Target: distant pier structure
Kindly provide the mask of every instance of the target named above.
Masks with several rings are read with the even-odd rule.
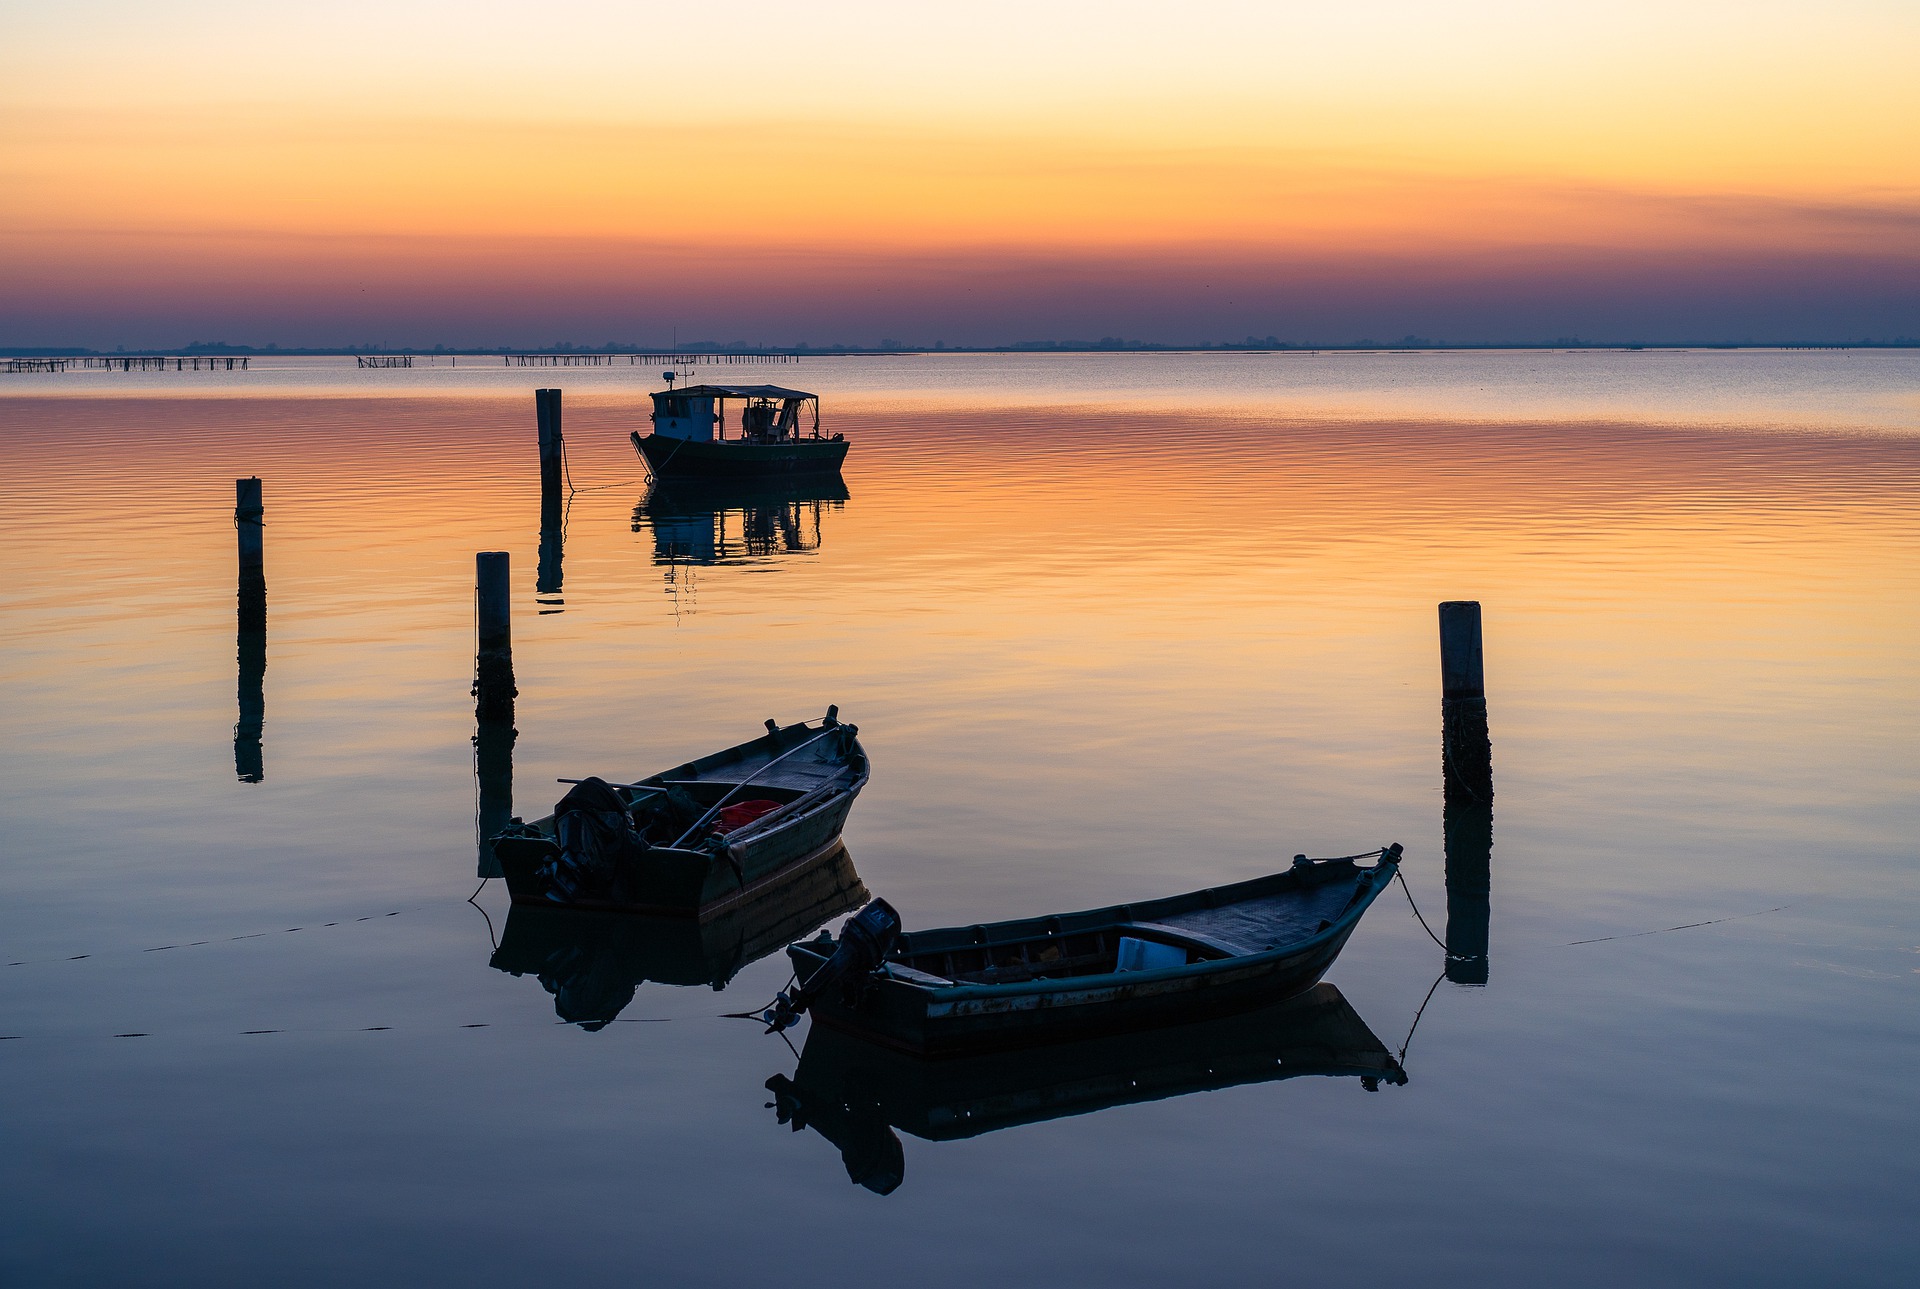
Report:
[[[411,368],[414,364],[414,355],[356,355],[356,364],[358,368]]]
[[[766,363],[783,364],[798,361],[795,355],[780,353],[676,353],[638,354],[575,353],[560,352],[556,353],[527,353],[502,355],[505,366],[538,367],[576,367],[617,365],[622,359],[629,365],[651,365],[662,364],[678,366]]]
[[[677,366],[768,363],[785,364],[799,361],[796,355],[784,353],[682,353],[678,354],[636,354],[628,356],[630,364],[667,364]]]
[[[82,367],[124,371],[183,370],[249,370],[248,356],[150,356],[103,356],[87,357],[80,360]]]
[[[250,364],[248,356],[168,356],[154,355],[132,356],[113,355],[60,358],[5,358],[4,371],[9,373],[38,371],[47,372],[64,372],[73,367],[124,371],[247,370]]]
[[[616,356],[603,354],[544,353],[503,354],[503,361],[506,366],[536,367],[587,366],[613,365]]]

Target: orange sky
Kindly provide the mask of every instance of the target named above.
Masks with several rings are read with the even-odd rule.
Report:
[[[507,5],[334,6],[267,15],[249,5],[190,4],[151,24],[134,5],[85,3],[12,15],[0,63],[0,343],[177,344],[195,338],[287,343],[546,343],[691,339],[990,343],[1044,336],[1119,334],[1156,340],[1400,338],[1812,339],[1920,331],[1920,97],[1907,55],[1920,45],[1920,11],[1896,4],[1555,6],[1383,4],[1336,15],[1308,5],[994,5],[930,13],[851,3],[816,12],[753,3],[690,19],[674,8],[597,4],[551,6],[537,24]]]

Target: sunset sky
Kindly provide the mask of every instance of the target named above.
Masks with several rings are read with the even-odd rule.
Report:
[[[1081,4],[977,2],[960,6],[737,4],[0,4],[0,345],[169,346],[194,340],[407,346],[638,342],[995,344],[1037,338],[1360,340],[1832,340],[1920,333],[1920,5],[1880,3]]]

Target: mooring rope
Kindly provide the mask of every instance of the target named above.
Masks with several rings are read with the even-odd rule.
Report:
[[[1386,851],[1384,847],[1353,855],[1338,857],[1310,857],[1312,863],[1333,863],[1381,857],[1385,855]]]
[[[1634,938],[1712,925],[1737,920],[1747,919],[1785,910],[1794,906],[1779,906],[1771,909],[1713,919],[1695,923],[1631,933],[1624,933],[1571,942],[1559,947],[1567,947],[1628,938]]]
[[[740,1019],[763,1020],[765,1013],[777,1004],[782,994],[784,994],[797,983],[797,975],[790,975],[789,982],[764,1006],[755,1010],[737,1013],[721,1014],[715,1018],[724,1019]]]
[[[1453,957],[1445,943],[1438,936],[1434,934],[1419,910],[1402,871],[1396,869],[1395,877],[1398,879],[1416,919],[1436,945]]]
[[[572,492],[582,493],[628,486],[650,482],[650,480],[643,478],[630,478],[607,484],[581,488],[571,488]]]
[[[496,953],[499,948],[499,941],[490,916],[485,908],[477,903],[477,897],[491,878],[483,878],[473,893],[468,898],[466,902],[473,906],[482,916],[487,926],[492,947]]]
[[[1435,979],[1418,1009],[1407,1034],[1396,1057],[1396,1061],[1404,1064],[1404,1060],[1414,1035],[1427,1007],[1437,990],[1439,983],[1446,978],[1444,970]]]

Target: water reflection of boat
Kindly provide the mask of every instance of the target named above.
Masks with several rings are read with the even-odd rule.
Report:
[[[673,388],[669,377],[669,389],[652,394],[652,432],[644,437],[637,431],[631,434],[632,443],[655,478],[753,478],[838,473],[850,447],[842,435],[821,432],[818,395],[772,385],[693,385]],[[742,404],[737,438],[726,438],[726,401],[733,398]],[[810,409],[811,426],[802,423]]]
[[[850,498],[845,482],[836,474],[761,482],[679,480],[654,483],[635,508],[632,519],[633,532],[651,531],[656,564],[724,565],[780,555],[813,552],[821,545],[823,512],[837,509]]]
[[[946,1141],[1128,1104],[1309,1075],[1358,1078],[1366,1089],[1407,1082],[1401,1065],[1334,986],[1324,983],[1285,1002],[1224,1018],[1033,1049],[940,1060],[910,1056],[824,1026],[813,1026],[793,1077],[778,1075],[767,1081],[779,1122],[815,1130],[839,1148],[851,1180],[884,1195],[900,1185],[905,1156],[893,1128],[928,1141]]]
[[[597,784],[613,820],[607,831],[584,826],[569,847],[562,847],[562,821],[592,819],[599,806],[510,826],[492,839],[492,848],[514,901],[562,900],[574,906],[707,919],[757,898],[762,892],[831,855],[853,804],[870,774],[855,726],[839,722],[836,708],[830,708],[823,722],[781,726],[769,719],[765,735],[630,784],[607,784],[590,779],[561,801],[563,811],[588,784]]]
[[[525,904],[513,905],[490,966],[515,975],[534,974],[554,999],[556,1013],[564,1020],[595,1031],[616,1018],[644,981],[681,986],[704,985],[722,989],[741,969],[869,898],[844,847],[837,847],[827,860],[747,903],[705,922]]]
[[[900,934],[893,910],[877,902],[836,942],[829,934],[788,947],[800,989],[768,1015],[777,1027],[790,1022],[796,1010],[809,1009],[820,1024],[850,1030],[913,1053],[938,1054],[1047,1042],[1260,1006],[1307,990],[1331,965],[1367,909],[1397,873],[1401,847],[1397,843],[1364,855],[1318,860],[1298,855],[1290,869],[1256,879],[1155,900],[1080,912]],[[892,921],[891,930],[859,932],[878,912],[875,928]]]

